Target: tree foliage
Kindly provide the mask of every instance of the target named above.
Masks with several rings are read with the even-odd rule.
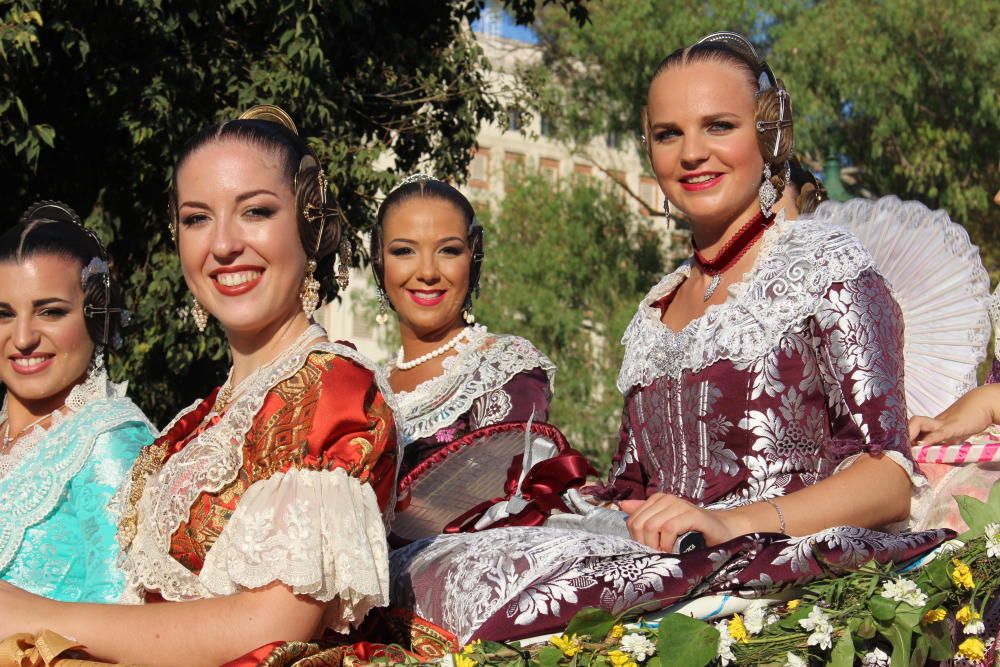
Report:
[[[965,224],[984,252],[987,267],[1000,270],[1000,212],[989,200],[1000,185],[1000,67],[1000,32],[995,4],[987,0],[961,0],[944,4],[927,0],[792,0],[670,2],[666,0],[606,0],[590,7],[590,22],[580,30],[556,12],[543,12],[539,27],[545,52],[543,65],[525,74],[538,90],[539,102],[569,144],[578,143],[610,131],[639,139],[639,115],[653,70],[668,53],[714,30],[735,30],[750,36],[789,88],[795,110],[797,150],[816,168],[830,150],[839,155],[850,168],[849,189],[855,193],[894,194],[948,210],[953,219]]]
[[[550,421],[564,430],[574,445],[591,456],[592,460],[607,462],[614,450],[622,399],[615,386],[624,351],[619,341],[638,303],[664,270],[658,233],[605,186],[589,178],[551,182],[536,173],[515,171],[509,175],[508,190],[498,209],[482,213],[488,236],[481,300],[476,303],[476,315],[495,331],[515,333],[531,340],[558,368]]]
[[[9,226],[33,199],[62,199],[81,212],[109,245],[125,284],[133,322],[123,350],[112,359],[114,375],[130,379],[132,394],[153,419],[160,422],[220,378],[226,363],[224,341],[215,325],[201,337],[179,314],[186,292],[165,224],[166,193],[173,157],[186,139],[211,122],[231,118],[255,103],[276,103],[287,109],[323,160],[333,187],[357,234],[371,224],[374,195],[420,162],[444,178],[463,175],[480,125],[503,112],[498,96],[512,93],[491,88],[486,77],[489,65],[467,27],[483,8],[483,0],[425,3],[407,1],[224,0],[213,4],[184,0],[0,0],[0,173],[0,228]],[[543,4],[530,0],[504,2],[520,21],[530,21]],[[557,0],[551,6],[581,22],[586,14],[582,0]],[[378,168],[377,161],[387,155],[396,157],[393,169]],[[361,244],[355,242],[356,260],[361,258]]]

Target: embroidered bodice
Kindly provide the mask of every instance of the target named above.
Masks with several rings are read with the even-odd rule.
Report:
[[[125,397],[125,385],[111,384],[103,367],[89,374],[87,380],[73,388],[65,404],[65,412],[56,413],[49,430],[38,427],[19,439],[4,459],[0,479],[0,506],[5,507],[0,522],[0,578],[29,591],[54,599],[66,601],[110,602],[119,599],[125,582],[115,563],[119,552],[115,536],[120,512],[111,502],[141,448],[153,440],[152,427],[138,407]],[[7,421],[5,402],[0,421]]]
[[[400,409],[399,427],[404,445],[404,470],[414,466],[441,446],[476,428],[509,421],[526,420],[546,421],[556,366],[526,339],[511,335],[494,334],[481,327],[474,327],[456,347],[457,353],[443,361],[444,373],[419,385],[413,391],[396,394]]]
[[[153,447],[167,457],[161,467],[149,464],[149,475],[134,478],[125,495],[140,499],[119,535],[126,546],[124,567],[133,597],[151,590],[167,600],[184,600],[230,594],[280,581],[296,592],[329,603],[324,624],[339,631],[361,620],[369,608],[387,603],[387,584],[385,526],[394,505],[397,440],[384,377],[367,359],[345,345],[314,341],[326,334],[315,324],[292,347],[248,379],[246,388],[220,416],[212,409],[217,391],[180,414]]]
[[[765,236],[757,261],[741,282],[730,286],[728,298],[676,333],[661,323],[656,302],[673,292],[690,273],[687,263],[661,281],[643,300],[622,341],[627,349],[618,384],[626,399],[619,447],[606,495],[614,497],[644,497],[656,491],[672,493],[704,506],[728,507],[782,495],[819,481],[864,452],[885,452],[907,470],[916,485],[923,484],[909,454],[902,380],[902,318],[897,305],[861,244],[841,229],[815,221],[778,222]]]

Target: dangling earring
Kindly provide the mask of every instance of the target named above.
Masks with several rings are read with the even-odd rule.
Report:
[[[763,175],[763,181],[759,189],[759,201],[761,210],[764,216],[770,216],[772,208],[777,201],[778,197],[777,191],[771,181],[772,172],[769,164],[765,163]]]
[[[208,320],[208,313],[199,301],[192,296],[192,304],[190,308],[190,313],[195,324],[199,332],[204,332],[207,326]]]
[[[462,317],[465,322],[470,325],[475,323],[476,319],[473,311],[472,296],[468,295],[462,310]]]
[[[339,257],[338,274],[336,280],[341,290],[346,289],[349,284],[351,249],[349,241],[345,238],[341,239],[339,250]]]
[[[314,274],[318,265],[315,260],[309,259],[307,263],[305,276],[300,291],[300,300],[302,305],[302,309],[307,318],[311,319],[318,306],[320,283],[315,279]]]
[[[375,319],[379,325],[383,325],[387,323],[389,318],[388,313],[388,300],[386,292],[382,288],[378,288],[376,293],[379,305],[377,314]]]

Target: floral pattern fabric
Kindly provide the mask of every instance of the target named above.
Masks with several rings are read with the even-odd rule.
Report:
[[[742,282],[729,287],[729,298],[676,333],[661,323],[657,303],[671,294],[690,272],[687,264],[665,278],[643,301],[624,338],[626,353],[618,385],[626,397],[619,444],[608,483],[596,489],[604,498],[645,498],[658,491],[675,494],[707,508],[726,508],[786,495],[827,477],[866,452],[888,455],[908,473],[915,489],[927,483],[914,466],[908,446],[902,380],[902,327],[899,309],[864,249],[849,234],[821,222],[776,223],[766,234],[755,266]],[[461,640],[515,638],[560,631],[578,610],[592,605],[612,612],[639,606],[654,610],[686,598],[715,593],[765,595],[821,574],[821,563],[850,568],[869,560],[904,562],[936,546],[951,533],[942,530],[897,534],[850,527],[835,527],[811,536],[750,535],[681,556],[654,552],[631,539],[543,528],[511,528],[468,535],[449,535],[418,542],[392,554],[394,604],[413,603],[415,612],[457,633]]]

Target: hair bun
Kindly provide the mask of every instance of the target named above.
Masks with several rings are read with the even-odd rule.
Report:
[[[296,126],[290,115],[279,106],[263,104],[254,106],[244,112],[239,116],[239,120],[259,120],[271,122],[281,125],[293,133],[298,136],[298,131]]]

